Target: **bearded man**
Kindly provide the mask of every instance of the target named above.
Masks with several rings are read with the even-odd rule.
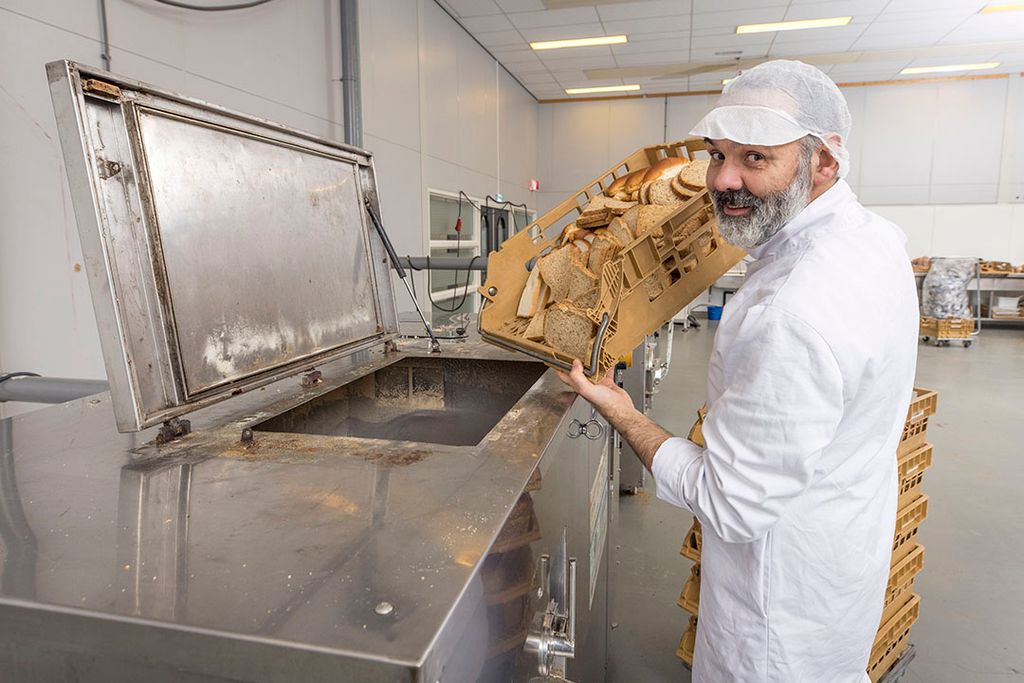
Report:
[[[727,85],[715,108],[690,132],[705,139],[711,160],[707,178],[722,236],[750,253],[745,282],[725,308],[708,367],[705,449],[670,434],[635,409],[628,395],[606,378],[595,386],[585,379],[580,364],[561,378],[605,415],[654,474],[658,497],[692,512],[703,525],[701,594],[693,677],[694,682],[866,683],[866,664],[879,623],[889,568],[897,499],[896,449],[911,396],[915,369],[918,313],[914,281],[900,229],[861,206],[847,183],[850,116],[843,94],[822,71],[800,62],[778,60],[745,71]]]

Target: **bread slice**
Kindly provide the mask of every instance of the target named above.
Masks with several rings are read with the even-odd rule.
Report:
[[[517,316],[526,317],[531,317],[536,313],[543,283],[540,274],[539,268],[534,267],[528,278],[521,296],[517,311]]]
[[[620,217],[612,220],[606,229],[608,234],[619,242],[622,246],[626,246],[633,241],[634,236],[624,218]]]
[[[606,226],[614,216],[609,208],[603,207],[598,209],[587,211],[581,214],[576,220],[577,227],[582,228],[593,228]]]
[[[544,338],[547,344],[566,355],[579,359],[585,363],[589,363],[596,327],[583,311],[569,303],[555,303],[546,310],[544,324]]]
[[[671,180],[659,180],[652,183],[649,192],[650,204],[654,205],[673,206],[679,205],[685,202],[671,189]]]
[[[652,183],[646,182],[642,184],[638,192],[638,199],[639,205],[645,205],[650,203],[649,198],[649,193],[650,187]]]
[[[567,244],[582,236],[582,233],[587,232],[582,228],[578,227],[574,221],[564,227],[560,236],[559,243],[561,245]]]
[[[581,265],[577,265],[571,270],[568,299],[577,306],[584,309],[594,307],[598,302],[600,294],[599,279],[591,270]]]
[[[544,324],[546,316],[546,309],[541,308],[532,318],[523,335],[528,339],[537,341],[543,339],[544,335]]]
[[[623,245],[620,241],[610,235],[596,239],[590,254],[588,262],[588,268],[594,273],[599,276],[605,263],[617,256]]]
[[[711,161],[707,159],[700,159],[692,162],[684,167],[680,172],[678,177],[683,186],[697,190],[706,189],[706,176]]]
[[[594,211],[598,211],[602,209],[608,209],[615,215],[620,215],[633,206],[634,202],[622,201],[601,195],[593,198],[583,210],[584,214]]]
[[[660,160],[651,165],[645,174],[644,178],[645,182],[653,182],[659,180],[669,180],[678,175],[682,168],[689,163],[688,159],[677,157],[669,157]]]
[[[675,206],[650,205],[641,207],[641,211],[637,221],[636,236],[641,237],[650,233],[658,237],[663,236],[662,225],[664,221],[678,208]]]
[[[625,224],[635,239],[636,233],[637,222],[640,215],[640,206],[635,206],[620,217]],[[612,227],[610,223],[608,227]]]
[[[672,178],[670,182],[671,188],[677,196],[684,200],[688,200],[697,194],[698,191],[686,187],[682,184],[677,175],[677,177]]]
[[[568,296],[571,269],[579,257],[580,252],[575,246],[567,245],[554,250],[540,258],[536,266],[540,271],[541,277],[551,290],[551,300],[560,302]]]

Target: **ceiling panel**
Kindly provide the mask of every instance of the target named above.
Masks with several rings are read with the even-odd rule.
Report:
[[[652,0],[644,2],[633,2],[600,6],[596,9],[602,21],[610,21],[676,15],[683,14],[689,16],[691,9],[689,0]]]
[[[599,22],[600,20],[594,7],[580,7],[578,8],[569,8],[531,12],[514,13],[508,15],[513,24],[520,29],[570,25]]]
[[[785,0],[693,0],[693,9],[694,13],[702,13],[719,11],[740,10],[755,10],[761,8],[775,6],[786,7],[789,3]]]
[[[504,12],[508,13],[530,11],[538,11],[546,9],[542,0],[495,0]]]
[[[599,22],[590,24],[577,24],[569,26],[559,26],[523,28],[518,31],[526,42],[581,38],[605,35],[605,30]],[[556,50],[550,52],[561,52],[572,51],[587,48],[574,48],[567,50]]]
[[[504,14],[500,14],[466,17],[460,20],[464,27],[472,33],[479,32],[490,32],[506,30],[513,30],[515,28]]]
[[[653,33],[684,30],[690,28],[690,15],[674,15],[670,16],[616,21],[603,21],[606,33],[614,35],[621,34],[629,35],[634,34]]]
[[[442,4],[446,6],[460,17],[468,17],[492,14],[500,14],[502,11],[494,0],[443,0]]]
[[[933,65],[973,61],[1002,61],[1001,68],[986,73],[1015,72],[1024,67],[1024,12],[979,16],[984,0],[620,0],[548,10],[543,0],[439,0],[463,25],[539,98],[565,97],[562,88],[638,82],[646,93],[720,88],[721,79],[735,73],[734,59],[816,57],[830,53],[863,52],[854,63],[821,65],[836,80],[842,82],[894,79],[907,64]],[[846,15],[854,17],[847,27],[741,35],[735,33],[736,25]],[[578,38],[623,33],[630,41],[622,45],[535,52],[528,47],[528,41]],[[681,71],[715,64],[716,71],[691,77],[655,75]],[[895,61],[890,50],[908,50]],[[619,69],[639,71],[637,76]]]
[[[743,24],[774,22],[783,21],[786,10],[785,5],[775,7],[760,7],[755,9],[732,11],[718,11],[694,14],[692,26],[696,29],[709,28],[728,28],[734,30],[736,26]]]
[[[500,46],[512,46],[523,47],[529,49],[521,34],[515,30],[507,30],[505,31],[473,33],[475,38],[488,48]]]
[[[632,38],[629,43],[610,46],[614,55],[631,55],[664,51],[668,49],[686,49],[689,45],[689,34],[685,32],[678,32],[670,34],[656,34],[664,37],[654,40],[646,40],[646,33]]]

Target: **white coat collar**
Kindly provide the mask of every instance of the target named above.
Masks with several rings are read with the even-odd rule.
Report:
[[[856,197],[845,180],[839,179],[835,184],[810,203],[775,235],[763,244],[747,250],[751,257],[758,261],[774,256],[806,240],[796,238],[803,236],[810,237],[810,228],[827,226],[833,221],[827,221],[828,217],[840,211],[842,206],[851,201],[856,201]]]

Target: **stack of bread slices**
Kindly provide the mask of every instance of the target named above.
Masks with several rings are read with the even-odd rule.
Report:
[[[594,197],[574,221],[563,228],[557,247],[539,258],[531,271],[521,296],[516,317],[506,325],[507,331],[530,340],[541,342],[567,355],[589,363],[596,328],[586,312],[600,305],[601,279],[605,265],[615,259],[621,250],[633,241],[650,233],[657,239],[663,238],[661,225],[677,208],[704,189],[708,162],[673,157],[660,160],[651,166],[628,174],[615,180],[601,196]],[[664,283],[655,277],[644,283],[652,299],[663,291]]]

